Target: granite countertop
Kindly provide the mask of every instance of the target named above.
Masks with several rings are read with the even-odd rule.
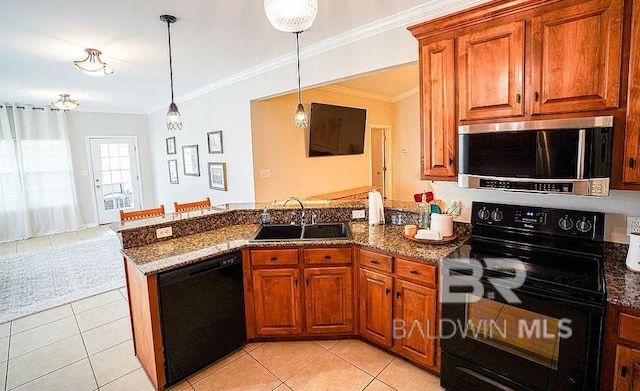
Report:
[[[365,222],[350,222],[353,238],[349,240],[339,239],[334,240],[294,241],[249,243],[249,239],[253,236],[259,225],[255,224],[247,224],[233,225],[213,230],[137,247],[128,248],[122,251],[126,258],[134,264],[145,275],[154,274],[198,262],[204,259],[238,250],[244,247],[279,247],[296,245],[319,246],[347,244],[354,244],[395,254],[401,256],[405,256],[425,262],[436,263],[460,246],[468,237],[462,235],[450,243],[437,245],[416,243],[403,237],[402,233],[403,227],[390,225],[375,226],[371,227]]]
[[[640,310],[640,273],[632,272],[626,268],[625,258],[628,247],[627,245],[614,244],[606,249],[605,254],[605,276],[607,288],[607,299],[608,303],[630,308]]]

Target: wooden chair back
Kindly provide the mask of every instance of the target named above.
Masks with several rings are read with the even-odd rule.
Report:
[[[165,213],[164,205],[160,205],[158,208],[148,209],[135,211],[127,212],[120,210],[120,220],[123,224],[123,222],[141,219],[153,217],[164,217]]]
[[[175,213],[180,213],[201,210],[208,209],[212,208],[209,196],[205,200],[181,204],[174,202],[174,207]]]

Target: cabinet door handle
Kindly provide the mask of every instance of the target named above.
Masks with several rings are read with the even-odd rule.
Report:
[[[372,259],[371,259],[368,261],[372,264],[379,264],[379,261]]]
[[[310,282],[309,279],[306,279],[306,286],[309,286]]]
[[[621,375],[622,377],[626,377],[627,373],[628,370],[626,366],[622,366],[621,371]]]
[[[297,287],[298,285],[298,281],[296,278],[294,281],[295,286]]]
[[[386,288],[385,293],[385,295],[389,295],[390,293],[390,289],[388,288]]]
[[[516,103],[519,103],[517,104],[521,103],[521,96],[518,92],[516,95]]]
[[[629,161],[629,166],[630,168],[634,168],[635,166],[635,160],[634,158],[630,158]]]
[[[419,271],[415,270],[411,270],[410,273],[415,275],[419,275],[420,273]]]
[[[448,163],[450,167],[451,166],[453,165],[453,160],[450,156],[448,159]]]
[[[399,299],[401,295],[399,291],[397,291],[396,294],[396,299]]]
[[[324,258],[326,260],[328,260],[332,258],[330,255],[325,255]]]
[[[539,99],[539,94],[536,90],[534,93],[534,101],[538,101]]]
[[[276,261],[279,259],[275,256],[272,256],[270,259],[270,261]]]

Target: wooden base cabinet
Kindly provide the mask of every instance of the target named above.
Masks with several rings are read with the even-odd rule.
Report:
[[[301,289],[300,285],[299,270],[291,268],[277,269],[258,269],[252,271],[256,333],[262,336],[300,334],[302,329]]]
[[[359,272],[359,331],[360,335],[367,339],[387,347],[392,347],[392,329],[393,277],[361,268]]]
[[[622,345],[617,346],[616,359],[615,391],[640,391],[640,349],[635,349]]]
[[[359,257],[359,334],[364,338],[392,350],[398,354],[437,373],[440,368],[437,337],[438,324],[437,309],[437,266],[394,257],[362,249]]]
[[[393,328],[393,334],[396,348],[400,354],[430,367],[436,366],[436,332],[437,328],[436,319],[436,299],[437,295],[435,289],[398,279],[396,280]]]
[[[338,267],[304,268],[305,288],[305,310],[306,332],[310,334],[353,333],[354,324],[352,271],[351,266]]]

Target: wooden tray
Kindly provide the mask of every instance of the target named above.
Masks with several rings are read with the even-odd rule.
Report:
[[[444,237],[440,240],[421,239],[417,239],[413,237],[408,236],[403,234],[403,236],[408,239],[415,242],[419,243],[428,244],[444,244],[449,243],[457,239],[457,236],[454,232],[453,235]]]

